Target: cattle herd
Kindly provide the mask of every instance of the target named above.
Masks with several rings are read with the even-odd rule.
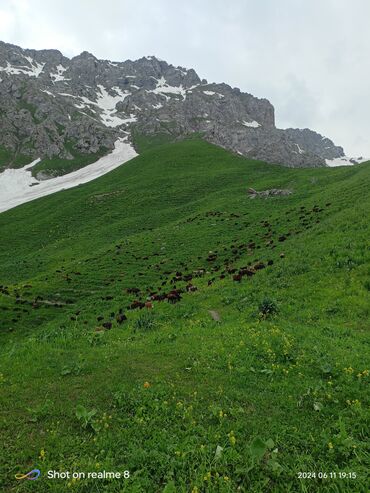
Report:
[[[121,289],[117,296],[117,284],[125,278],[110,277],[104,281],[106,286],[114,285],[114,291],[100,297],[106,306],[126,299],[128,303],[125,308],[122,307],[106,316],[100,314],[96,319],[100,326],[94,330],[111,330],[114,324],[121,325],[128,319],[126,313],[132,310],[152,310],[157,302],[179,303],[184,296],[228,278],[239,285],[245,279],[253,277],[261,270],[272,267],[277,260],[285,258],[285,254],[279,247],[290,237],[299,234],[320,222],[320,214],[332,204],[328,203],[323,207],[316,205],[309,209],[304,206],[286,211],[285,227],[290,224],[288,231],[282,231],[278,220],[261,220],[258,226],[259,233],[245,242],[237,238],[229,244],[221,244],[216,250],[208,251],[205,255],[179,262],[176,270],[162,270],[165,262],[160,258],[164,255],[160,252],[142,256],[136,255],[129,249],[124,250],[124,245],[128,245],[127,241],[116,245],[113,250],[109,250],[115,262],[123,253],[126,262],[119,260],[118,264],[123,265],[127,262],[127,255],[133,258],[133,264],[141,268],[131,276],[131,281],[135,278],[142,280],[141,286],[145,281],[144,263],[157,256],[159,262],[145,266],[152,276],[154,272],[158,288],[131,286]],[[8,300],[13,302],[13,307],[8,303],[1,303],[1,309],[6,312],[11,312],[8,322],[10,326],[22,320],[22,314],[41,308],[67,308],[75,303],[75,299],[69,298],[55,300],[56,296],[51,295],[45,296],[38,295],[31,297],[32,285],[26,284],[21,287],[11,288],[5,285],[0,285],[0,294]],[[205,220],[234,221],[234,226],[239,226],[238,231],[248,232],[248,224],[240,214],[210,211],[203,214],[198,214],[187,219],[181,223],[201,222]],[[91,270],[66,272],[64,268],[60,268],[55,271],[60,280],[68,285],[77,283],[87,277]],[[77,321],[81,311],[76,311],[69,315],[71,321]],[[109,270],[111,274],[118,269],[113,267]],[[94,259],[88,258],[85,263],[90,262]],[[86,287],[79,292],[86,292]],[[77,288],[72,291],[77,295]]]

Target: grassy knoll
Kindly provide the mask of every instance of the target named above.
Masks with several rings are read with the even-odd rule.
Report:
[[[287,169],[239,157],[199,140],[155,147],[98,180],[23,205],[0,215],[0,388],[1,478],[4,492],[193,492],[368,492],[368,411],[370,284],[369,165],[331,169]],[[47,480],[47,471],[131,471],[129,480]],[[292,188],[292,196],[250,200],[245,193],[247,188]],[[36,481],[16,481],[14,475],[38,467],[43,475]],[[316,473],[309,479],[298,478],[299,472]],[[175,289],[179,297],[159,299]],[[133,308],[148,301],[147,308]]]

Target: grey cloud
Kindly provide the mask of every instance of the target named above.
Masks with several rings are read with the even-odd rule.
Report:
[[[0,0],[0,36],[5,41],[32,48],[58,48],[68,56],[73,56],[84,50],[90,51],[100,58],[119,60],[153,54],[176,65],[194,67],[201,76],[213,81],[223,81],[260,97],[267,97],[275,105],[278,126],[310,127],[325,134],[344,147],[348,155],[370,155],[370,103],[368,84],[370,73],[370,34],[367,24],[370,17],[370,2],[366,0],[231,0],[228,4],[223,0],[189,0],[182,2],[166,0],[142,0],[134,2],[126,0],[65,0],[61,3],[44,0]]]

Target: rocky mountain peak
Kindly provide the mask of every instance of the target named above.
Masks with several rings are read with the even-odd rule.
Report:
[[[7,166],[19,161],[19,155],[30,159],[53,157],[72,160],[74,152],[93,153],[100,149],[112,150],[117,138],[125,138],[135,143],[135,135],[167,135],[170,140],[177,140],[195,132],[211,142],[242,155],[288,166],[325,166],[325,159],[333,159],[343,156],[343,149],[334,145],[332,141],[308,129],[278,129],[275,125],[274,106],[266,99],[260,99],[223,83],[210,83],[199,77],[195,70],[174,66],[154,56],[146,56],[134,61],[113,62],[98,59],[86,50],[71,60],[56,50],[31,50],[0,42],[0,146],[13,156]]]

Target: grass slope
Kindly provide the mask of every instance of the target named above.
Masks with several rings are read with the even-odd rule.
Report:
[[[0,215],[0,280],[1,338],[0,381],[3,491],[36,491],[123,492],[365,492],[368,488],[368,325],[370,309],[369,197],[370,173],[369,165],[332,169],[287,169],[241,158],[202,141],[190,141],[156,147],[94,182],[28,203]],[[46,471],[131,471],[129,480],[46,480]],[[144,303],[151,294],[184,288],[191,283],[198,290],[182,293],[180,302],[153,301],[153,308],[130,309],[135,301]],[[292,196],[250,200],[246,195],[246,187],[260,188],[293,188]],[[38,466],[44,475],[34,483],[14,480],[14,474],[28,471]],[[243,266],[256,273],[237,282],[233,278]],[[316,473],[311,479],[298,479],[299,472]],[[121,311],[128,318],[120,324]]]
[[[16,168],[20,168],[30,163],[33,160],[30,157],[19,153],[15,153],[15,154],[4,147],[0,145],[0,172],[3,172],[7,167]]]

